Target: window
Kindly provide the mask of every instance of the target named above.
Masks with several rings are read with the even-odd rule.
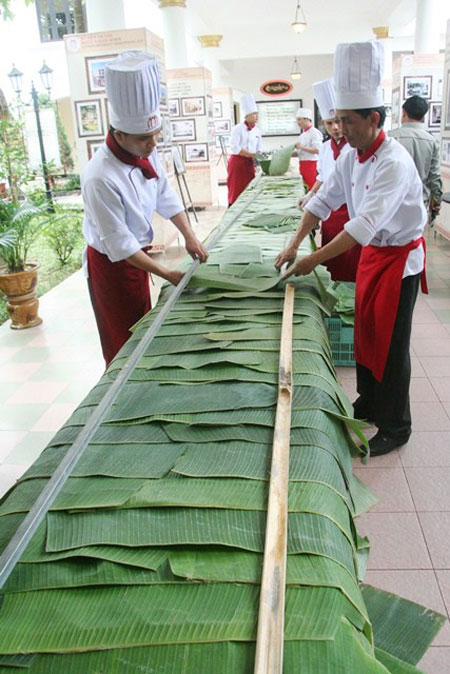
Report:
[[[79,32],[85,32],[85,23],[84,6],[82,0],[35,0],[36,8],[41,40],[43,42],[62,40],[64,35]]]

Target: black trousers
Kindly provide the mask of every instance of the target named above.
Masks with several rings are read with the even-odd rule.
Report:
[[[369,416],[384,435],[394,438],[405,443],[411,433],[411,418],[409,392],[411,374],[410,351],[410,339],[413,313],[418,291],[420,279],[420,274],[403,278],[399,304],[386,366],[382,381],[378,382],[373,376],[371,371],[362,365],[356,364],[357,374],[357,390],[361,397],[360,403],[363,408],[368,411]]]

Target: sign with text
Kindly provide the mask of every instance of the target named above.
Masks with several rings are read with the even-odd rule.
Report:
[[[298,109],[302,104],[302,100],[292,100],[288,101],[265,101],[257,102],[258,112],[258,125],[260,128],[263,136],[297,136],[300,132],[296,119],[296,114]]]
[[[293,91],[293,87],[292,83],[286,80],[269,80],[261,85],[260,90],[263,95],[277,97],[282,96],[286,96]]]

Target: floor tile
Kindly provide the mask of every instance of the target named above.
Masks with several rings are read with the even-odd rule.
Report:
[[[75,404],[67,403],[55,403],[48,407],[45,411],[35,423],[30,430],[34,431],[55,432],[65,423],[74,410],[76,406]]]
[[[428,569],[432,568],[431,560],[426,547],[416,513],[389,513],[369,512],[357,518],[356,522],[358,531],[362,535],[367,535],[371,543],[371,549],[368,566],[369,569]]]
[[[415,353],[419,358],[423,356],[450,356],[450,340],[447,338],[433,338],[435,337],[423,339],[413,338],[412,343]]]
[[[26,431],[31,430],[33,426],[47,410],[47,405],[42,403],[36,403],[34,404],[23,404],[9,405],[3,404],[0,409],[0,430],[12,431],[16,430],[21,431]]]
[[[440,401],[443,402],[450,402],[450,377],[433,377],[429,380]]]
[[[36,460],[54,436],[54,432],[43,432],[29,431],[25,436],[12,450],[8,455],[5,462],[8,463],[12,463],[17,465],[24,464],[28,467]]]
[[[414,431],[429,431],[450,430],[450,420],[441,402],[411,402],[412,426]]]
[[[351,378],[349,379],[354,378],[356,381],[356,368],[352,367],[336,367],[336,371],[338,379],[341,380]]]
[[[72,332],[51,332],[50,330],[46,330],[45,332],[31,340],[30,346],[35,347],[57,347],[65,345],[73,336]]]
[[[417,356],[411,355],[411,378],[424,378],[427,376],[425,371]]]
[[[449,543],[450,537],[450,512],[423,512],[418,513],[428,549],[435,569],[450,569],[450,547]]]
[[[0,377],[0,405],[10,398],[14,393],[20,385],[18,382],[11,382],[5,383],[1,382],[1,374]],[[1,365],[0,368],[1,371]]]
[[[83,363],[88,360],[89,360],[95,356],[101,357],[101,351],[99,347],[95,346],[85,346],[82,349],[77,346],[65,346],[60,348],[54,349],[52,354],[48,359],[48,363]]]
[[[420,323],[416,323],[413,320],[412,333],[412,340],[419,339],[447,339],[449,333],[447,327],[442,324],[431,323],[433,324]]]
[[[3,363],[0,369],[0,383],[17,382],[22,382],[28,379],[41,367],[41,363]]]
[[[417,511],[450,511],[450,467],[417,467],[413,468],[405,468],[406,477],[410,488],[415,507]]]
[[[434,571],[430,570],[368,570],[364,582],[384,590],[398,595],[444,615],[449,615]],[[436,646],[450,646],[450,625],[448,619],[433,643]],[[437,572],[438,574],[447,572]]]
[[[450,308],[448,308],[444,309],[444,308],[439,309],[435,308],[434,311],[437,317],[441,322],[446,324],[450,323]]]
[[[427,652],[417,666],[422,671],[426,672],[426,674],[449,674],[450,670],[450,647],[440,647],[432,646]]]
[[[8,491],[23,474],[25,471],[24,465],[20,465],[8,464],[3,463],[0,467],[0,497],[4,495]]]
[[[437,466],[445,466],[450,467],[450,432],[446,431],[424,431],[420,432],[413,432],[407,445],[401,450],[400,455],[401,462],[404,467]]]
[[[2,463],[24,437],[26,437],[27,433],[26,431],[13,431],[0,431],[0,463]],[[0,467],[0,473],[1,471],[1,465]]]
[[[410,400],[413,402],[438,402],[439,399],[435,390],[427,378],[411,378],[410,387]]]
[[[370,470],[359,469],[355,467],[354,474],[366,484],[376,495],[380,500],[371,510],[371,512],[414,512],[414,505],[404,472],[402,468],[373,468]]]
[[[394,450],[388,454],[376,457],[370,457],[369,461],[365,464],[362,463],[360,459],[355,459],[353,463],[355,469],[363,470],[369,470],[383,468],[401,468],[402,465],[400,459],[400,450]],[[374,432],[377,430],[375,428]]]
[[[450,357],[436,355],[434,356],[424,356],[419,359],[427,376],[431,378],[436,377],[450,377]]]
[[[440,320],[438,317],[430,307],[423,305],[425,306],[416,306],[413,317],[413,322],[416,324],[439,324]]]
[[[84,364],[81,368],[79,362],[73,363],[67,362],[63,364],[55,362],[44,362],[43,364],[39,365],[30,378],[30,381],[44,381],[48,380],[57,381],[85,381],[86,375]]]
[[[57,398],[67,385],[65,382],[53,382],[49,381],[41,382],[36,382],[28,381],[18,388],[16,389],[15,393],[6,400],[6,404],[12,404],[43,403],[50,404]]]
[[[6,363],[10,362],[10,360],[19,350],[21,346],[0,346],[0,364]],[[0,344],[2,344],[1,337],[0,339]]]

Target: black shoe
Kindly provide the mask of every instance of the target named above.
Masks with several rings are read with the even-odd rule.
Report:
[[[408,440],[408,438],[400,439],[390,437],[385,435],[379,430],[374,437],[369,440],[370,456],[380,456],[389,453],[399,447],[405,444]]]
[[[367,405],[363,402],[361,395],[353,404],[354,418],[360,420],[365,421],[370,423],[374,423],[374,419],[372,418],[372,414],[370,410]]]

